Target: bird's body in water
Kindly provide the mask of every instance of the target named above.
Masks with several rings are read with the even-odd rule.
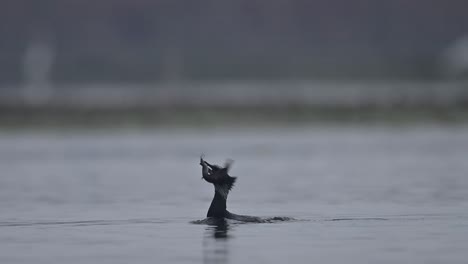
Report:
[[[292,220],[292,218],[286,217],[277,217],[265,218],[253,216],[239,215],[229,212],[226,204],[228,195],[231,189],[232,189],[237,178],[229,175],[229,170],[232,164],[232,160],[228,160],[223,167],[210,164],[204,160],[202,155],[200,159],[200,164],[202,167],[202,178],[206,181],[214,185],[215,193],[207,214],[207,220],[212,219],[231,219],[244,222],[251,222],[260,223]]]

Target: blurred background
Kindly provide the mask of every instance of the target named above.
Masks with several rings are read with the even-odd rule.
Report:
[[[344,263],[466,263],[468,236],[468,0],[162,0],[0,0],[0,256],[0,263],[215,263]],[[188,224],[205,216],[214,193],[211,185],[201,180],[199,157],[202,152],[210,163],[222,164],[227,157],[236,161],[231,173],[239,178],[227,201],[230,212],[260,216],[288,216],[301,220],[275,224],[207,226]]]
[[[325,1],[282,0],[170,1],[165,0],[61,1],[9,0],[0,2],[0,124],[15,124],[35,120],[39,123],[85,122],[91,114],[95,119],[104,114],[106,119],[118,110],[119,117],[145,124],[164,124],[175,120],[179,123],[187,122],[186,117],[200,121],[215,110],[228,116],[234,113],[250,117],[253,112],[261,119],[298,119],[343,118],[362,119],[371,111],[402,107],[423,109],[439,119],[460,119],[460,111],[442,114],[434,108],[447,112],[447,108],[465,108],[468,100],[468,21],[466,1],[402,1],[341,0]],[[288,110],[286,117],[282,112],[272,115],[267,114],[273,110]],[[347,110],[365,109],[362,113],[351,113]]]

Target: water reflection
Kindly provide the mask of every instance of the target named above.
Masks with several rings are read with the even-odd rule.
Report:
[[[203,241],[203,258],[205,264],[218,263],[229,263],[229,239],[232,238],[229,234],[230,227],[225,219],[219,219],[214,222],[207,227],[205,231],[205,235]]]

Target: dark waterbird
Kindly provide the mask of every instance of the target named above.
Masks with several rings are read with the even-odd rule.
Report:
[[[223,167],[217,165],[213,165],[204,160],[202,155],[200,158],[200,164],[202,167],[202,178],[206,181],[214,185],[215,193],[207,214],[206,220],[196,221],[196,223],[205,223],[210,224],[211,222],[215,223],[220,219],[230,219],[243,222],[262,223],[266,223],[280,221],[288,221],[294,219],[287,217],[273,217],[265,218],[253,216],[239,215],[229,212],[226,205],[228,195],[235,183],[237,178],[229,175],[229,171],[233,162],[232,160],[227,160]]]

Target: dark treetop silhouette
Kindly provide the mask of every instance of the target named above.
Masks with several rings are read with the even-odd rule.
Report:
[[[224,219],[231,219],[246,222],[255,222],[259,223],[292,220],[292,218],[286,217],[280,217],[264,218],[253,216],[240,215],[234,214],[228,211],[226,205],[228,195],[231,189],[232,189],[237,178],[233,177],[228,174],[233,161],[231,160],[227,160],[223,168],[217,165],[213,165],[205,161],[201,155],[200,160],[200,164],[202,167],[202,176],[204,180],[214,185],[215,193],[207,214],[207,218]]]

